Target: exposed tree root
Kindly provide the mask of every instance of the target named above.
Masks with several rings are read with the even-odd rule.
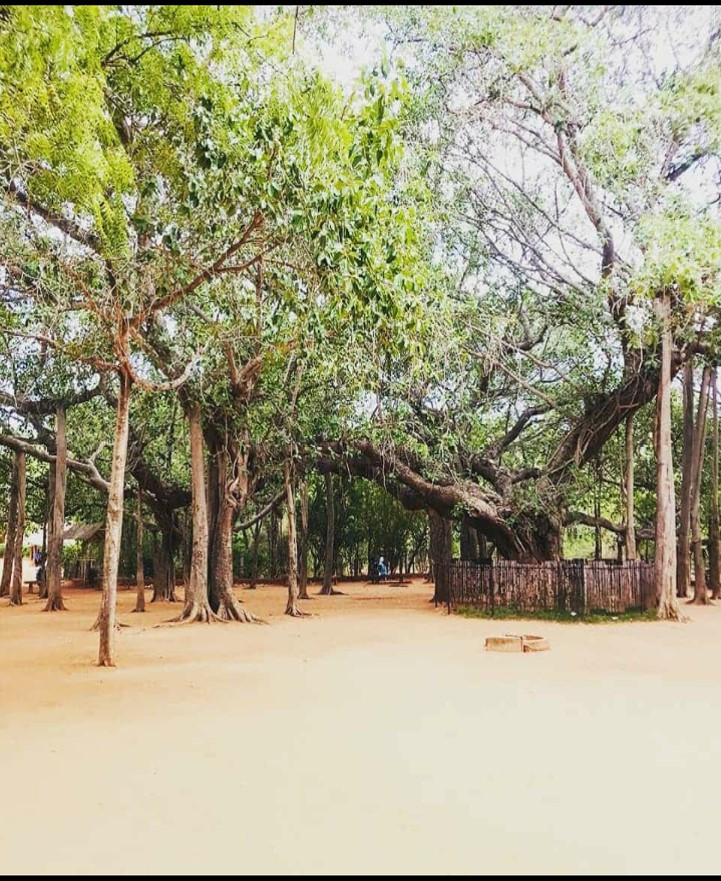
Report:
[[[693,598],[687,601],[686,605],[710,605],[712,604],[711,600],[707,597],[700,597],[696,598]]]
[[[285,614],[292,617],[312,617],[312,613],[305,612],[299,609],[295,604],[289,603],[285,610]]]
[[[135,609],[131,610],[131,613],[145,613],[147,609],[143,608],[134,608]]]
[[[61,596],[57,596],[53,597],[49,597],[43,611],[66,611],[67,607],[65,606],[63,600]]]
[[[199,622],[204,623],[218,622],[225,623],[229,623],[211,610],[209,605],[205,603],[192,602],[185,607],[180,615],[173,619],[163,623],[171,625],[179,625]],[[163,626],[162,624],[155,626]]]
[[[233,595],[224,595],[221,599],[219,608],[217,614],[218,618],[224,621],[232,621],[242,623],[251,623],[266,624],[266,621],[241,607],[239,599]]]
[[[333,588],[331,588],[330,592],[319,591],[315,596],[341,596],[346,595],[344,592],[336,590]]]
[[[90,632],[95,632],[99,631],[100,625],[100,617],[98,616],[93,624],[90,629]],[[118,621],[116,618],[115,625],[115,630],[118,631],[122,628],[129,628],[131,625]]]
[[[676,606],[669,602],[662,603],[659,605],[657,617],[661,620],[670,620],[677,621],[681,623],[686,623],[689,621],[688,617],[683,614],[678,606]]]

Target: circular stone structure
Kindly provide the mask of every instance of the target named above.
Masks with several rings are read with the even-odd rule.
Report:
[[[521,635],[507,634],[503,636],[497,636],[487,637],[485,641],[485,650],[504,652],[535,652],[548,650],[550,646],[547,639],[536,635]]]

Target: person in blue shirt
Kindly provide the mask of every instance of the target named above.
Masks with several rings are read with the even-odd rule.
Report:
[[[378,573],[379,581],[384,582],[388,573],[388,568],[384,560],[383,556],[380,556],[378,563]]]

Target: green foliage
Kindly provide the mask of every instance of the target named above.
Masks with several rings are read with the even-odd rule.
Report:
[[[561,623],[604,624],[623,623],[645,621],[658,621],[657,610],[627,610],[622,613],[609,613],[598,611],[593,611],[583,616],[559,610],[519,611],[511,606],[499,606],[490,611],[474,607],[467,607],[461,606],[454,610],[456,614],[470,618],[494,619],[547,620]]]

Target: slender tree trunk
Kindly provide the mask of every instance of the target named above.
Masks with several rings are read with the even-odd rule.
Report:
[[[38,599],[48,599],[48,591],[49,552],[52,539],[52,522],[56,477],[56,465],[54,460],[49,464],[45,511],[44,536],[45,547],[43,555],[43,575],[42,582],[39,587]]]
[[[15,454],[15,466],[17,473],[17,493],[16,497],[17,513],[14,541],[13,564],[13,569],[10,590],[10,605],[22,605],[23,546],[25,525],[26,491],[26,457],[24,452],[20,451]]]
[[[721,558],[719,542],[719,506],[718,501],[719,483],[718,479],[719,461],[719,426],[717,392],[717,371],[714,366],[711,376],[712,413],[713,421],[711,477],[710,521],[709,526],[709,553],[710,587],[713,599],[718,599],[721,595]]]
[[[154,539],[153,558],[153,594],[150,602],[162,601],[177,602],[175,593],[174,538],[174,519],[173,512],[160,508],[155,508],[153,513],[160,535]]]
[[[434,591],[433,602],[447,602],[448,596],[447,567],[451,560],[452,554],[452,525],[450,521],[443,518],[432,509],[429,513],[430,531],[430,552],[434,583]]]
[[[305,477],[299,478],[300,516],[299,558],[298,573],[299,591],[298,598],[305,600],[311,599],[307,591],[308,575],[308,544],[309,510],[308,489]]]
[[[698,404],[698,409],[694,433],[692,492],[691,517],[691,526],[692,548],[694,563],[694,595],[692,600],[693,604],[707,604],[709,601],[705,575],[705,564],[703,551],[700,514],[700,503],[706,431],[706,420],[711,368],[707,366],[704,368]]]
[[[634,468],[635,464],[634,441],[634,417],[631,413],[627,418],[625,427],[626,431],[625,441],[626,443],[625,468],[625,491],[626,513],[625,522],[626,526],[625,541],[626,559],[630,561],[636,560],[637,556],[635,532],[635,513],[634,509],[635,493]]]
[[[206,477],[203,435],[200,409],[197,404],[190,404],[187,409],[189,427],[191,454],[192,529],[192,552],[190,577],[186,587],[185,607],[174,623],[188,623],[197,621],[208,622],[221,619],[214,613],[209,603],[208,588],[208,513],[206,489]]]
[[[54,465],[51,465],[48,470],[48,474],[46,482],[46,488],[44,504],[44,516],[42,536],[41,562],[40,567],[38,590],[38,599],[47,599],[48,594],[47,587],[47,567],[48,535],[49,520],[52,500],[51,493],[51,480],[54,480]]]
[[[595,549],[594,556],[597,561],[602,559],[603,555],[602,533],[598,521],[601,516],[601,501],[602,487],[603,467],[601,455],[596,456],[595,469],[596,482],[594,496],[594,515],[597,521],[595,528]]]
[[[218,511],[209,518],[214,526],[211,543],[212,557],[209,568],[210,575],[209,594],[211,607],[220,620],[244,623],[262,623],[261,619],[244,609],[233,591],[233,556],[232,551],[233,529],[238,511],[232,501],[234,497],[244,504],[248,494],[247,455],[243,454],[236,457],[236,474],[232,476],[227,445],[222,445],[214,452],[215,467],[210,469],[216,483],[216,488],[211,494]]]
[[[478,562],[479,553],[478,540],[478,534],[468,517],[464,516],[461,521],[460,540],[460,549],[461,559],[465,561]]]
[[[659,601],[658,614],[659,619],[683,620],[676,594],[676,557],[675,496],[672,457],[671,422],[671,370],[672,336],[670,324],[670,307],[668,295],[655,300],[654,304],[661,327],[661,366],[659,374],[656,414],[657,498],[656,528],[655,571],[656,590]]]
[[[0,580],[0,596],[9,596],[13,571],[15,540],[17,527],[18,507],[18,460],[16,455],[14,462],[11,483],[11,489],[9,501],[7,530],[3,564],[2,578]]]
[[[683,378],[683,435],[682,458],[682,474],[677,555],[677,593],[680,598],[688,596],[690,584],[690,523],[692,500],[693,455],[694,433],[694,379],[693,356],[690,355],[684,365]]]
[[[115,642],[118,569],[123,520],[125,472],[127,458],[131,381],[125,373],[121,371],[116,413],[116,420],[105,528],[103,570],[103,582],[101,603],[97,624],[99,632],[99,645],[98,666],[115,666]]]
[[[275,580],[278,574],[277,569],[277,520],[275,510],[272,510],[267,520],[268,558],[268,574],[271,579]]]
[[[261,523],[260,521],[253,526],[252,555],[250,584],[248,586],[249,589],[256,589],[258,577],[259,559],[259,551],[261,527]]]
[[[328,472],[325,475],[326,501],[326,512],[327,516],[326,529],[326,536],[325,559],[323,577],[323,584],[319,595],[334,595],[339,593],[333,589],[332,581],[333,575],[333,564],[335,557],[334,539],[335,527],[334,493],[333,478],[332,473]]]
[[[54,476],[55,480],[52,509],[50,521],[51,525],[48,560],[47,577],[48,598],[44,611],[66,610],[62,595],[62,562],[67,470],[66,414],[64,408],[59,407],[56,412],[56,455]]]
[[[142,505],[142,492],[139,485],[137,493],[137,518],[136,541],[136,604],[133,612],[140,613],[145,612],[145,586],[144,563],[144,531]]]
[[[290,460],[286,459],[284,463],[284,477],[288,523],[288,566],[287,570],[288,576],[288,596],[285,614],[294,617],[301,617],[308,614],[300,610],[297,603],[299,596],[298,563],[298,548],[296,524],[296,516],[292,470]]]

